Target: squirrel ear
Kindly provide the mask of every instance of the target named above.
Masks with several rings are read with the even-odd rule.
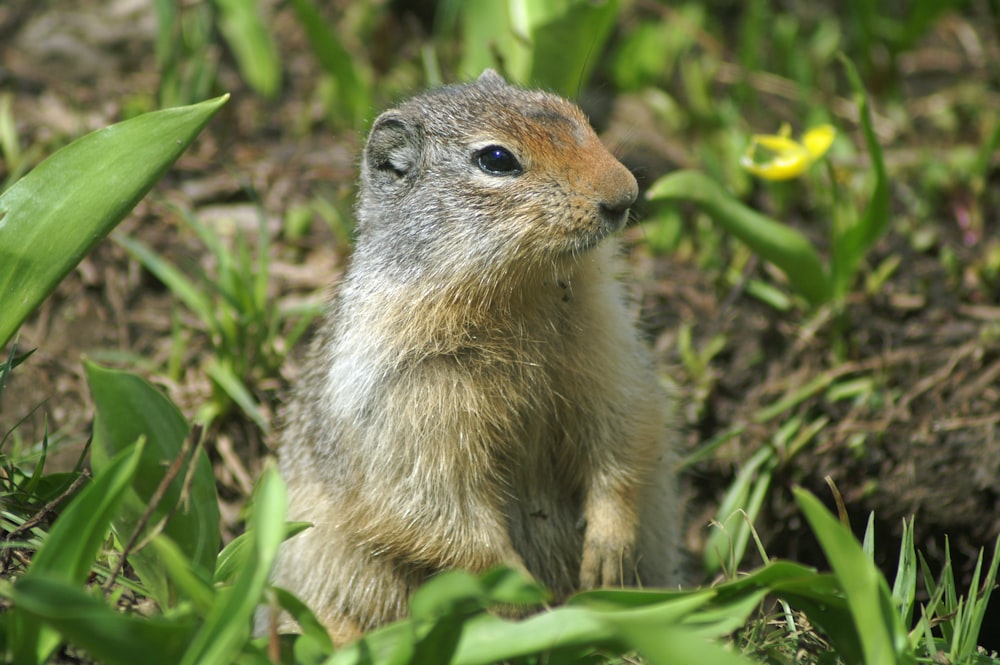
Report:
[[[478,83],[494,87],[505,86],[508,84],[503,77],[495,70],[491,68],[486,68],[481,74],[478,79]]]
[[[388,111],[377,118],[369,135],[365,150],[365,164],[372,179],[378,183],[391,184],[405,179],[416,167],[420,158],[422,142],[421,133],[413,121],[405,118],[396,111]]]

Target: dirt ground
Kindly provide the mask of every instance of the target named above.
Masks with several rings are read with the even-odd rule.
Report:
[[[876,511],[880,561],[891,572],[902,518],[915,517],[919,546],[934,566],[942,560],[945,533],[959,568],[966,576],[979,548],[990,547],[1000,530],[1000,285],[986,277],[1000,212],[1000,179],[995,158],[984,198],[970,225],[968,190],[960,185],[928,213],[938,218],[936,242],[916,249],[910,237],[891,232],[869,257],[871,267],[897,256],[900,263],[874,295],[857,294],[842,311],[806,320],[800,312],[779,313],[745,292],[745,282],[726,288],[687,257],[651,255],[639,226],[626,231],[637,310],[664,367],[681,385],[688,452],[734,425],[746,426],[742,433],[687,471],[692,497],[688,546],[696,552],[702,547],[718,499],[740,467],[790,416],[830,419],[812,443],[778,465],[768,501],[757,525],[770,554],[824,566],[791,500],[791,486],[804,484],[833,506],[827,477],[842,495],[856,530],[862,529],[869,511]],[[349,205],[360,141],[355,133],[330,131],[308,93],[318,73],[292,17],[279,11],[272,26],[286,56],[286,88],[278,102],[264,102],[247,90],[223,54],[219,82],[234,97],[155,190],[118,228],[179,263],[192,262],[210,268],[211,258],[171,208],[182,205],[224,232],[255,229],[257,210],[264,210],[272,240],[273,297],[282,302],[323,298],[350,253],[328,226],[316,220],[305,238],[291,242],[282,233],[285,212],[320,197]],[[211,391],[201,367],[208,346],[197,334],[185,334],[181,380],[167,379],[162,370],[171,352],[174,318],[196,325],[168,291],[109,238],[70,275],[21,332],[20,346],[38,350],[12,377],[0,413],[3,431],[21,422],[13,438],[31,444],[47,432],[63,449],[54,464],[71,464],[87,436],[91,415],[80,362],[85,357],[129,367],[159,383],[190,416]],[[0,5],[0,92],[11,94],[22,145],[50,146],[119,120],[131,105],[152,103],[158,80],[152,45],[156,23],[147,3],[136,0],[76,3],[15,0]],[[262,435],[250,424],[233,417],[218,433],[212,452],[231,530],[239,528],[238,509],[268,448]],[[871,388],[859,398],[834,400],[824,388],[778,417],[761,421],[761,410],[821,376],[834,383],[865,379]],[[703,377],[690,376],[676,354],[677,329],[691,323],[696,348],[721,335],[726,343]],[[678,166],[672,144],[651,142],[631,155],[627,144],[622,158],[651,178]],[[272,417],[297,370],[294,354],[278,377],[264,387],[266,413]],[[608,114],[639,139],[656,128],[642,126],[643,115]],[[904,175],[893,181],[894,206],[920,189]],[[744,276],[771,278],[765,267],[751,261]],[[957,71],[977,66],[955,52]],[[994,62],[999,58],[995,36],[987,45]],[[404,22],[394,29],[420,31],[417,22]]]

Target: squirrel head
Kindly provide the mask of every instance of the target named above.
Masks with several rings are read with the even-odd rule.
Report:
[[[358,252],[405,277],[443,279],[498,279],[498,275],[557,267],[574,262],[627,222],[628,210],[638,195],[634,176],[603,146],[579,107],[554,94],[512,87],[494,70],[486,70],[475,82],[436,89],[413,98],[379,116],[371,129],[362,160],[362,183],[358,206]]]

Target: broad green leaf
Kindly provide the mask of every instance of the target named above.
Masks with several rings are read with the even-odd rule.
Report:
[[[508,621],[484,612],[470,618],[461,625],[461,641],[452,659],[442,661],[465,665],[494,663],[517,657],[560,649],[606,647],[621,650],[615,629],[604,621],[599,613],[583,608],[565,607],[517,622]],[[330,661],[331,665],[373,662],[409,662],[413,652],[414,626],[409,619],[369,633],[359,641],[339,650]]]
[[[489,573],[483,578],[461,570],[450,571],[437,576],[415,592],[410,604],[410,615],[414,628],[414,648],[411,660],[415,662],[448,662],[452,660],[469,617],[496,603],[495,591],[499,591],[501,595],[518,597],[524,588],[518,589],[516,579],[523,577],[511,570],[499,569]]]
[[[234,577],[232,585],[217,591],[215,601],[201,628],[194,637],[182,661],[181,665],[194,665],[202,663],[228,663],[234,661],[249,637],[253,614],[261,599],[274,560],[285,533],[284,517],[287,503],[285,487],[277,471],[272,468],[265,471],[258,484],[248,526],[252,545],[243,564]]]
[[[683,591],[671,591],[624,589],[606,589],[584,592],[573,597],[570,602],[573,606],[584,605],[603,610],[613,623],[619,615],[624,618],[630,630],[646,624],[664,627],[672,623],[682,626],[686,637],[698,639],[724,637],[746,624],[747,618],[769,592],[768,584],[746,584],[741,577],[739,586],[727,590],[725,584],[707,589],[698,589]]]
[[[76,585],[60,579],[42,576],[30,576],[18,582],[10,595],[18,611],[26,614],[54,629],[64,638],[102,663],[113,665],[172,665],[177,662],[198,624],[195,618],[190,616],[176,616],[168,620],[158,617],[145,617],[121,613]]]
[[[145,437],[147,443],[121,512],[115,518],[115,527],[123,543],[132,536],[153,495],[172,463],[176,460],[189,433],[189,426],[177,407],[146,381],[130,373],[103,368],[88,361],[85,368],[96,411],[91,459],[95,472],[100,472],[118,452],[140,437]],[[197,450],[189,495],[182,498],[182,490],[188,470],[187,463],[174,478],[151,517],[147,530],[172,511],[163,533],[175,543],[189,560],[195,573],[207,582],[212,579],[220,542],[218,506],[214,476],[206,452]],[[131,553],[129,560],[152,595],[164,609],[174,603],[166,572],[154,549],[142,549]]]
[[[228,99],[228,95],[199,104],[148,113],[86,135],[53,154],[0,196],[0,324],[0,346],[5,346],[21,324],[56,285],[141,199],[198,134],[209,120]]]
[[[454,2],[460,16],[462,37],[462,59],[458,69],[465,78],[474,79],[486,68],[494,68],[514,83],[523,84],[529,83],[530,68],[529,35],[516,33],[512,23],[508,0],[489,2]]]
[[[565,12],[556,17],[535,26],[532,32],[533,51],[530,83],[559,93],[570,98],[578,97],[594,64],[600,61],[600,55],[618,15],[619,0],[604,0],[600,2],[572,2],[565,8]],[[538,6],[536,0],[519,0],[518,4]]]
[[[749,574],[709,589],[677,591],[606,589],[585,592],[573,596],[566,606],[518,621],[510,621],[473,608],[488,604],[489,585],[465,574],[447,575],[434,579],[419,591],[418,615],[376,631],[336,653],[330,663],[415,662],[489,663],[544,653],[551,662],[573,662],[597,651],[623,654],[637,649],[649,663],[745,663],[749,661],[716,645],[709,638],[723,638],[744,624],[768,593],[788,600],[828,635],[848,662],[861,662],[857,634],[839,583],[834,577],[794,563],[774,562]],[[450,631],[457,642],[437,634]]]
[[[488,602],[483,588],[477,576],[463,570],[453,570],[438,575],[430,580],[415,592],[410,602],[410,616],[416,620],[428,620],[458,611],[462,607],[484,607]]]
[[[493,663],[541,653],[563,656],[580,655],[597,648],[622,654],[635,648],[628,634],[632,631],[639,633],[650,629],[663,630],[681,626],[681,622],[708,604],[715,595],[714,590],[703,590],[679,595],[671,593],[669,601],[635,608],[588,606],[589,602],[559,608],[519,621],[506,620],[481,610],[472,612],[473,607],[484,604],[486,598],[482,586],[476,587],[475,579],[467,575],[449,573],[429,582],[418,593],[442,596],[438,611],[450,605],[452,610],[434,622],[413,617],[368,634],[358,642],[339,651],[330,662],[334,664],[377,662],[446,662],[468,665]],[[703,640],[695,630],[679,629],[675,636],[681,640]],[[436,601],[428,601],[422,609],[428,609]]]
[[[408,618],[369,632],[357,641],[349,644],[339,650],[327,661],[326,665],[371,665],[375,663],[389,665],[403,665],[412,662],[414,635],[413,623]]]
[[[643,656],[643,661],[657,665],[704,665],[708,663],[715,665],[751,665],[753,661],[712,641],[693,635],[690,630],[682,626],[628,621],[622,621],[618,628],[624,639]]]
[[[846,599],[861,645],[864,665],[880,665],[886,663],[913,663],[914,659],[909,643],[907,631],[898,615],[885,579],[869,557],[864,552],[852,533],[830,514],[814,496],[802,489],[796,489],[794,497],[809,523],[829,562]]]
[[[774,561],[750,573],[738,577],[713,588],[723,603],[727,602],[730,597],[742,595],[752,590],[765,589],[774,589],[781,585],[804,580],[810,583],[815,582],[820,583],[821,579],[829,576],[824,574],[820,574],[814,569],[797,563],[786,561]]]
[[[756,253],[782,270],[788,278],[792,288],[814,305],[828,301],[832,294],[829,276],[817,252],[802,234],[751,209],[739,202],[708,176],[697,171],[683,170],[665,176],[654,183],[646,195],[651,200],[661,199],[692,202],[702,209],[721,226],[745,243]]]
[[[522,572],[512,568],[502,566],[486,572],[480,576],[481,583],[490,601],[496,603],[507,603],[525,606],[530,605],[540,605],[550,598],[548,591],[537,582]]]
[[[562,607],[521,621],[506,621],[490,614],[483,613],[466,622],[462,629],[462,638],[457,646],[453,663],[467,665],[495,663],[514,658],[552,651],[604,648],[621,653],[627,646],[621,642],[617,631],[600,612],[578,607]]]
[[[619,0],[600,0],[593,2],[581,2],[577,0],[500,0],[493,2],[472,2],[456,3],[461,18],[463,57],[459,70],[466,78],[474,78],[486,67],[498,68],[513,82],[551,89],[571,98],[578,96],[610,33],[619,10]]]
[[[630,648],[630,642],[627,638],[632,628],[641,631],[655,625],[658,631],[679,625],[680,621],[710,600],[715,594],[709,590],[667,603],[637,609],[608,611],[575,606],[559,608],[518,622],[503,621],[489,615],[478,616],[464,624],[456,652],[454,662],[468,664],[487,663],[559,649],[578,649],[582,647],[608,648],[622,653]]]
[[[180,596],[190,600],[199,613],[203,614],[208,612],[214,599],[214,589],[211,583],[204,580],[196,573],[189,558],[174,542],[160,533],[150,542],[150,546],[155,552],[157,561]]]
[[[53,525],[39,550],[35,553],[28,571],[22,576],[15,587],[37,578],[50,579],[72,585],[82,585],[105,539],[110,523],[137,468],[145,443],[140,439],[115,457],[100,474],[71,501]],[[28,665],[45,661],[61,641],[58,634],[30,619],[15,606],[9,624],[8,644],[16,662]]]
[[[592,608],[609,610],[618,609],[634,609],[673,602],[697,593],[702,593],[702,590],[690,591],[675,591],[639,589],[603,588],[579,592],[572,596],[565,603],[570,606],[583,606]]]

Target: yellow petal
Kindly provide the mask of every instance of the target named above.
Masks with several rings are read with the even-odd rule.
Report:
[[[754,162],[749,154],[743,156],[740,163],[743,168],[754,175],[770,180],[787,180],[797,177],[806,171],[812,162],[808,154],[800,145],[796,151],[776,156],[769,161],[761,163]]]
[[[814,128],[810,130],[803,136],[802,143],[813,161],[824,155],[830,147],[835,137],[836,130],[832,125],[826,124]]]
[[[787,125],[783,124],[778,133],[773,135],[752,135],[750,144],[740,162],[742,167],[754,175],[771,180],[785,180],[794,178],[803,174],[813,162],[827,152],[835,138],[835,129],[830,125],[822,125],[808,131],[803,137],[802,144],[790,138],[790,131]],[[760,152],[765,152],[765,161],[759,161],[761,157]]]
[[[788,137],[784,128],[776,135],[752,135],[750,144],[740,162],[742,167],[754,175],[771,180],[784,180],[796,177],[805,171],[812,162],[810,155],[802,145]],[[764,161],[760,161],[762,157],[762,152]]]
[[[753,135],[751,138],[751,144],[750,148],[755,149],[758,145],[777,154],[791,153],[802,150],[802,146],[797,142],[787,136],[779,134],[780,135]]]

